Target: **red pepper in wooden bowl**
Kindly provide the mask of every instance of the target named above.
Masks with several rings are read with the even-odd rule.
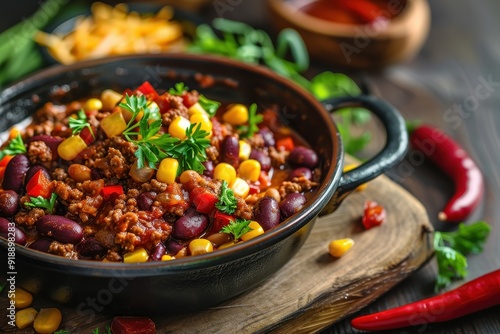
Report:
[[[465,150],[456,142],[440,130],[428,125],[420,125],[410,131],[410,144],[413,148],[422,152],[428,159],[434,163],[453,179],[455,186],[455,193],[438,216],[439,220],[451,222],[459,222],[464,221],[477,206],[482,198],[484,187],[483,175],[478,167]]]
[[[436,322],[442,322],[450,320],[494,306],[500,305],[500,269],[480,277],[455,289],[440,295],[384,311],[355,318],[350,322],[355,329],[372,331],[381,330],[387,330]]]

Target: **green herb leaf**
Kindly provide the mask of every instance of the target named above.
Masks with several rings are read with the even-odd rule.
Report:
[[[77,112],[77,117],[70,117],[69,120],[69,128],[72,129],[72,134],[75,135],[79,134],[84,128],[88,128],[93,138],[94,137],[95,138],[91,125],[88,123],[88,119],[84,111],[85,110],[81,110]]]
[[[189,89],[183,82],[179,82],[175,84],[174,87],[169,89],[168,93],[172,95],[175,95],[180,96],[184,94],[184,92],[188,91]]]
[[[209,115],[211,117],[215,116],[216,113],[221,104],[220,102],[214,101],[207,98],[203,95],[199,95],[199,100],[198,102],[202,107]]]
[[[206,154],[206,150],[210,145],[210,141],[207,137],[209,133],[201,129],[201,123],[195,123],[190,125],[188,129],[186,129],[186,139],[175,145],[167,154],[175,158],[179,161],[179,173],[186,170],[193,170],[199,173],[201,173],[206,169],[202,163],[206,161],[207,157]]]
[[[435,287],[436,291],[446,287],[455,279],[463,278],[467,276],[467,261],[466,256],[472,253],[478,253],[482,251],[487,238],[491,229],[489,225],[485,222],[480,221],[470,225],[460,224],[458,230],[454,232],[435,232],[434,237],[434,246],[438,267],[438,275]]]
[[[7,154],[12,156],[25,153],[27,151],[21,136],[19,133],[16,137],[11,140],[10,141],[7,146],[0,151],[0,160],[4,158]]]
[[[222,233],[231,234],[233,237],[235,241],[239,239],[244,234],[253,230],[249,225],[251,222],[250,220],[246,220],[238,218],[236,220],[227,225],[222,228],[220,232]]]
[[[237,199],[235,198],[234,191],[228,187],[228,185],[226,181],[222,181],[222,183],[218,202],[215,205],[218,210],[224,213],[230,214],[234,213],[237,207]]]
[[[263,121],[263,117],[261,114],[257,115],[256,113],[257,109],[257,105],[254,103],[249,107],[248,112],[249,113],[248,120],[248,125],[238,127],[239,131],[240,138],[249,138],[253,136],[255,132],[259,132],[258,124],[262,122]]]
[[[25,206],[34,208],[35,207],[46,209],[50,214],[52,214],[54,210],[55,202],[56,204],[57,195],[56,193],[52,193],[50,199],[48,200],[41,196],[35,197],[30,197],[30,202],[28,202],[24,203]]]

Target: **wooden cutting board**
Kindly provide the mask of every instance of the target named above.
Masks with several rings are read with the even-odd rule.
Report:
[[[215,308],[194,313],[171,315],[153,318],[159,333],[308,333],[318,331],[362,308],[405,278],[430,258],[432,254],[432,228],[428,220],[426,210],[415,198],[384,175],[369,183],[365,190],[352,193],[335,213],[319,218],[305,244],[289,263],[258,287]],[[63,312],[63,322],[60,328],[69,330],[71,334],[90,333],[99,326],[101,334],[111,322],[111,317],[100,315],[89,324],[86,317],[69,308],[36,297],[33,306],[37,309],[44,307],[58,307]],[[364,203],[366,199],[375,200],[386,208],[387,220],[383,225],[364,231],[360,221]],[[341,258],[335,259],[328,254],[328,244],[332,239],[351,237],[356,241],[354,247]],[[0,332],[6,332],[11,328],[2,322]],[[2,306],[6,303],[6,295],[2,294]]]

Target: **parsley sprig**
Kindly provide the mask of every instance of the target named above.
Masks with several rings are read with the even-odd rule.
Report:
[[[248,220],[237,218],[236,220],[227,225],[222,228],[220,232],[223,233],[230,234],[233,236],[234,240],[238,240],[244,234],[253,230],[249,225],[252,221]]]
[[[206,150],[210,145],[210,141],[207,137],[209,133],[201,128],[201,123],[193,123],[186,130],[186,139],[176,144],[169,150],[168,155],[179,160],[179,172],[187,170],[193,170],[201,174],[205,169],[203,162],[207,160]]]
[[[221,189],[220,192],[219,199],[215,206],[220,211],[227,214],[231,214],[234,213],[237,207],[237,199],[235,198],[234,191],[230,188],[229,188],[227,183],[226,181],[222,181]]]
[[[81,110],[76,113],[77,117],[70,117],[69,120],[69,127],[72,131],[72,134],[75,135],[79,134],[83,129],[88,128],[93,138],[94,137],[95,138],[92,128],[84,111],[85,110]]]
[[[257,116],[257,105],[254,103],[249,107],[248,112],[248,125],[243,125],[237,128],[240,132],[239,134],[240,138],[251,138],[254,134],[254,133],[259,131],[258,124],[262,122],[263,120],[263,115],[259,114]]]
[[[169,89],[168,93],[172,95],[180,96],[184,94],[184,92],[188,91],[190,89],[182,82],[178,82],[173,87]]]
[[[435,232],[434,237],[434,246],[438,267],[438,274],[435,286],[436,291],[446,287],[455,279],[463,278],[467,276],[467,261],[466,256],[472,253],[475,254],[482,252],[486,240],[489,234],[491,227],[485,222],[481,221],[470,225],[460,224],[458,230],[453,232]]]
[[[52,193],[50,199],[48,199],[48,200],[41,196],[35,197],[31,197],[29,202],[24,203],[25,206],[33,208],[36,207],[46,209],[51,215],[54,211],[54,209],[57,198],[57,194],[56,193]]]
[[[135,154],[137,159],[138,168],[143,168],[146,164],[155,169],[156,165],[159,161],[168,156],[168,152],[181,140],[174,138],[167,134],[157,135],[163,123],[159,118],[157,109],[152,109],[144,95],[138,96],[129,96],[128,93],[125,97],[125,102],[120,103],[120,107],[132,113],[132,116],[123,134],[128,141],[134,143],[137,147]],[[136,118],[142,112],[142,119],[136,122]]]
[[[16,137],[11,140],[10,141],[6,147],[1,150],[0,151],[0,160],[4,158],[7,155],[16,155],[26,153],[26,148],[20,134],[19,133]]]

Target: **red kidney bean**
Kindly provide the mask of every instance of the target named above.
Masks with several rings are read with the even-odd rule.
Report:
[[[312,150],[306,147],[302,146],[296,146],[289,155],[288,160],[290,163],[296,166],[301,166],[311,168],[311,169],[317,166],[318,162],[318,157],[316,153]]]
[[[85,257],[96,258],[100,257],[106,254],[107,252],[107,248],[105,247],[100,243],[93,237],[90,237],[83,240],[77,245],[76,249],[78,253]]]
[[[213,178],[214,166],[213,161],[208,160],[202,163],[204,164],[205,170],[203,171],[203,175],[209,177],[209,178]]]
[[[239,142],[237,138],[233,136],[226,136],[223,140],[220,147],[220,160],[229,164],[236,168],[239,162]]]
[[[298,177],[296,178],[303,177],[307,179],[307,180],[311,180],[312,178],[312,172],[309,168],[305,167],[300,167],[291,171],[289,175],[289,179],[292,180],[292,179]]]
[[[63,140],[64,139],[60,137],[56,137],[48,135],[38,135],[30,138],[27,143],[29,144],[30,142],[37,141],[41,141],[45,143],[50,149],[52,154],[52,160],[56,160],[58,157],[58,153],[57,148],[59,145]]]
[[[17,211],[19,207],[19,196],[15,191],[11,190],[6,190],[4,191],[0,191],[0,217],[12,217]]]
[[[7,165],[5,171],[2,187],[5,190],[13,190],[19,194],[23,191],[24,179],[25,175],[29,168],[30,164],[28,159],[26,155],[16,155]]]
[[[35,165],[31,167],[30,167],[26,173],[24,180],[25,182],[24,181],[25,186],[26,186],[34,175],[40,170],[42,170],[42,172],[48,180],[51,180],[51,177],[46,167],[45,167],[41,165]]]
[[[208,219],[206,215],[198,213],[193,207],[186,212],[184,216],[180,217],[173,225],[172,236],[178,239],[183,240],[188,240],[196,237],[201,235],[206,229],[208,225]]]
[[[251,159],[257,160],[260,163],[262,172],[263,171],[269,171],[271,167],[271,160],[269,156],[266,152],[260,151],[261,150],[252,149],[251,153],[249,157]]]
[[[43,236],[50,237],[62,243],[70,243],[77,244],[82,240],[83,236],[83,230],[81,226],[77,223],[72,220],[62,216],[52,215],[46,215],[38,219],[36,223],[36,227],[39,233]]]
[[[166,249],[168,250],[169,254],[173,254],[174,255],[176,254],[185,247],[184,245],[175,240],[170,238],[166,242]]]
[[[26,243],[26,237],[23,231],[16,227],[14,223],[10,223],[7,219],[0,217],[0,236],[5,238],[7,239],[9,238],[8,234],[10,233],[8,232],[14,233],[14,238],[16,243],[24,246]],[[10,232],[9,230],[10,227]]]
[[[274,146],[275,144],[275,140],[273,132],[270,129],[266,127],[262,127],[259,131],[258,133],[261,135],[264,141],[266,147]]]
[[[145,192],[141,194],[137,197],[137,199],[138,209],[146,211],[151,210],[151,208],[156,198],[157,194],[156,192],[151,191],[149,192]]]
[[[40,239],[39,239],[29,245],[28,248],[36,250],[47,253],[49,249],[51,244],[54,240],[52,239],[46,238],[42,238]]]
[[[266,196],[257,202],[254,211],[254,218],[262,227],[266,231],[276,226],[280,223],[280,215],[279,204],[274,198]]]
[[[161,242],[153,248],[149,256],[148,261],[160,261],[162,256],[165,254],[166,254],[166,249],[165,245]]]
[[[281,216],[285,219],[291,216],[300,210],[304,206],[307,201],[306,197],[302,194],[298,193],[291,193],[286,195],[286,197],[281,201],[279,205]]]

